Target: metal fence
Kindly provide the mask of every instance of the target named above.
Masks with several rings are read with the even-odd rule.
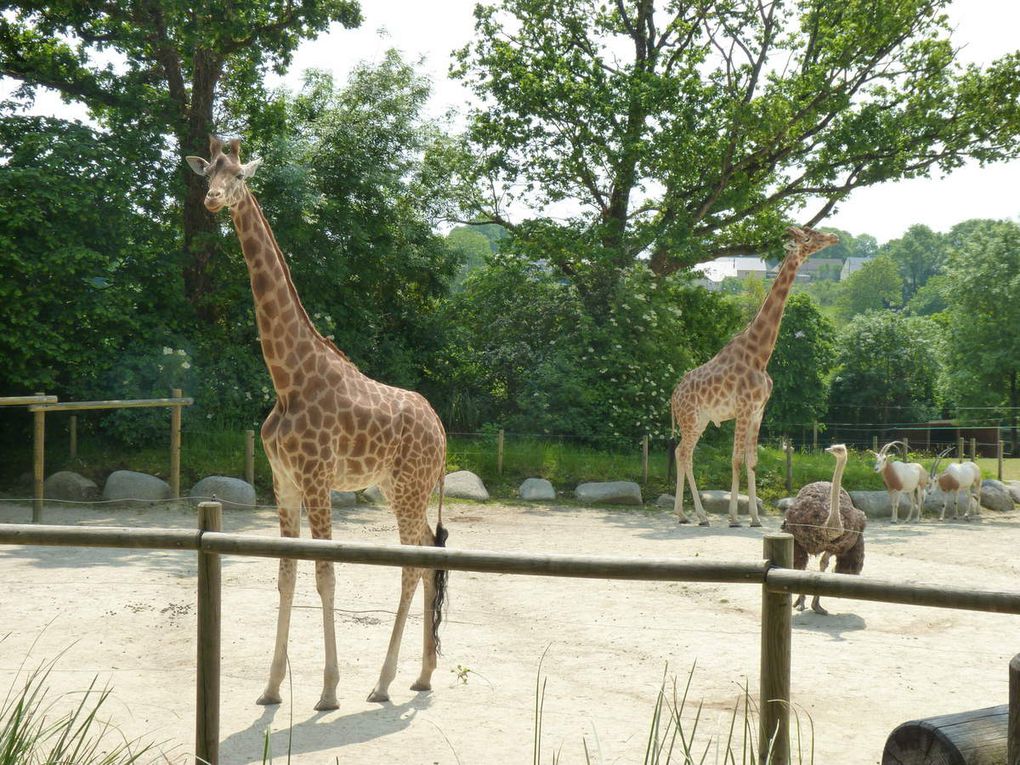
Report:
[[[905,583],[845,575],[792,570],[794,538],[786,533],[765,535],[763,559],[751,561],[710,561],[695,559],[512,554],[428,547],[367,545],[326,540],[257,537],[222,532],[220,503],[206,502],[199,505],[199,524],[197,530],[56,526],[33,524],[0,524],[0,544],[73,546],[193,551],[198,553],[197,598],[198,602],[196,748],[196,763],[219,763],[219,734],[221,554],[524,575],[655,581],[739,583],[759,585],[762,593],[760,675],[759,764],[786,765],[790,760],[790,678],[792,643],[791,593],[798,593],[965,610],[1020,614],[1020,591],[981,591],[948,586]],[[1020,725],[1009,727],[1008,763],[1020,762],[1020,729]],[[1020,719],[1020,709],[1011,708],[1011,719]]]

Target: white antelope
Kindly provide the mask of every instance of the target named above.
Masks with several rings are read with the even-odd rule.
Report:
[[[916,520],[920,521],[925,493],[928,483],[928,473],[922,464],[894,461],[889,458],[888,450],[895,445],[904,445],[900,440],[885,444],[879,452],[872,452],[876,458],[874,470],[881,474],[891,501],[891,522],[897,524],[900,492],[906,492],[910,501],[910,507],[906,521],[910,521],[916,510]]]
[[[955,496],[953,519],[959,518],[959,509],[960,495],[966,493],[967,503],[964,520],[971,520],[971,501],[975,500],[974,519],[980,519],[982,479],[981,471],[978,465],[970,461],[948,464],[941,474],[937,473],[938,464],[947,452],[943,452],[937,458],[931,470],[931,481],[928,492],[933,492],[936,486],[944,493],[943,506],[939,521],[944,519],[951,493]]]

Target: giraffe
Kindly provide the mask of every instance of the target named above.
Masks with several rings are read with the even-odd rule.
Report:
[[[772,390],[772,381],[766,369],[777,338],[786,300],[799,267],[812,254],[837,242],[836,236],[807,228],[789,227],[786,257],[762,306],[754,319],[708,362],[686,373],[676,386],[671,397],[671,411],[674,427],[680,429],[681,439],[676,449],[677,483],[675,507],[680,524],[689,522],[683,510],[683,494],[685,478],[689,481],[695,510],[702,526],[710,525],[695,484],[693,469],[693,454],[697,443],[710,420],[718,427],[723,420],[736,419],[731,464],[732,474],[729,513],[730,527],[739,527],[737,511],[741,464],[746,462],[751,526],[761,526],[757,506],[755,478],[758,433],[765,407]]]
[[[228,206],[249,272],[261,349],[278,398],[260,431],[271,467],[282,537],[299,537],[301,508],[305,509],[313,538],[331,539],[331,489],[352,491],[378,484],[395,515],[401,544],[445,546],[447,531],[442,525],[442,479],[445,473],[446,433],[436,413],[420,394],[378,383],[362,373],[335,345],[316,330],[303,307],[283,255],[260,205],[246,186],[262,160],[240,163],[240,140],[232,140],[226,153],[219,138],[210,136],[210,162],[192,155],[185,159],[192,169],[210,181],[204,205],[214,213]],[[399,602],[385,660],[368,701],[387,701],[409,608],[420,578],[424,581],[425,611],[421,672],[411,690],[428,692],[438,650],[438,630],[445,593],[446,572],[403,567]],[[323,690],[315,710],[336,710],[339,676],[334,621],[335,576],[332,562],[315,562],[316,584],[322,602],[325,655]],[[295,586],[296,560],[279,560],[279,607],[275,646],[268,682],[257,704],[270,705],[281,703],[280,687],[286,671],[288,634]],[[438,520],[434,534],[428,526],[426,510],[428,498],[436,485],[440,486]]]

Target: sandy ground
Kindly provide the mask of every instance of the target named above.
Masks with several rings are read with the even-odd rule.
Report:
[[[292,681],[279,708],[256,707],[271,657],[276,611],[276,561],[229,557],[224,561],[221,762],[227,765],[261,762],[265,730],[270,729],[274,762],[285,762],[289,736],[293,763],[520,763],[532,761],[535,683],[539,659],[546,650],[542,762],[583,763],[585,742],[593,763],[642,763],[649,722],[665,667],[682,682],[696,664],[690,698],[705,703],[698,734],[702,746],[725,728],[744,681],[756,694],[758,678],[760,589],[754,586],[609,582],[453,572],[443,649],[431,694],[410,692],[421,658],[420,594],[411,614],[390,704],[366,703],[385,652],[400,579],[396,569],[348,565],[337,568],[341,709],[317,714],[322,668],[321,620],[311,563],[301,563],[290,645]],[[65,651],[51,677],[53,693],[84,690],[94,675],[114,689],[106,713],[125,734],[163,741],[170,762],[189,762],[194,740],[195,560],[192,553],[89,549],[0,547],[0,637],[0,693],[6,692],[26,654],[31,665]],[[808,613],[794,615],[793,701],[814,723],[815,762],[824,765],[878,763],[887,733],[906,719],[1006,703],[1008,661],[1020,648],[1018,617],[828,599],[829,617]],[[729,529],[716,517],[712,528],[678,526],[666,512],[452,503],[444,510],[452,548],[752,560],[761,558],[762,529]],[[1020,514],[986,515],[981,524],[927,522],[907,527],[871,521],[864,575],[993,589],[1017,589]],[[47,523],[193,528],[194,512],[180,507],[117,510],[101,507],[47,507]],[[384,508],[363,506],[335,513],[335,537],[353,541],[395,543],[395,522]],[[225,530],[262,535],[278,533],[272,510],[225,513]],[[0,522],[28,522],[28,505],[0,504]],[[765,530],[778,528],[779,516],[770,515]]]

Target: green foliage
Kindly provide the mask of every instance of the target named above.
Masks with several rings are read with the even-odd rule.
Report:
[[[804,205],[823,200],[811,219],[817,221],[856,188],[957,167],[969,156],[991,161],[1016,156],[1020,122],[1020,56],[1007,56],[984,69],[959,66],[943,10],[949,0],[875,2],[735,4],[722,0],[661,6],[651,3],[592,4],[570,0],[503,0],[476,8],[476,40],[460,52],[454,73],[478,94],[484,105],[472,114],[469,153],[475,154],[473,214],[502,223],[522,203],[541,211],[566,200],[573,204],[566,222],[534,218],[511,228],[519,247],[541,238],[547,261],[575,283],[587,304],[598,305],[630,264],[639,263],[662,275],[732,251],[768,252],[778,241],[784,225]]]
[[[828,395],[826,379],[835,357],[835,327],[823,314],[811,298],[803,294],[792,294],[787,301],[779,335],[767,370],[773,379],[773,391],[765,413],[764,426],[772,433],[789,433],[823,416],[826,410]]]
[[[834,374],[830,388],[829,417],[832,421],[862,423],[916,422],[929,419],[938,409],[937,383],[940,373],[940,364],[936,354],[940,333],[938,323],[926,317],[910,317],[887,311],[874,311],[854,318],[841,332],[838,339]]]
[[[944,347],[947,367],[946,397],[955,404],[987,406],[1020,406],[1017,377],[1020,370],[1020,335],[1016,331],[1020,318],[1015,296],[1020,288],[1020,226],[1011,221],[985,222],[969,227],[958,248],[951,251],[946,268],[946,280],[952,286],[943,293],[947,304],[947,333]]]
[[[901,305],[903,288],[903,282],[897,265],[890,256],[883,255],[874,258],[864,264],[843,282],[836,304],[839,317],[844,322],[869,311],[895,308]]]
[[[516,255],[499,255],[469,276],[462,292],[454,295],[443,317],[451,332],[446,361],[438,371],[454,394],[441,403],[440,412],[453,429],[474,429],[484,422],[497,422],[517,432],[570,434],[589,437],[614,436],[635,439],[647,433],[661,435],[670,431],[668,401],[672,388],[683,372],[710,358],[736,329],[735,312],[722,297],[688,286],[686,278],[655,279],[642,267],[628,269],[614,298],[604,306],[605,321],[593,320],[574,285],[551,270]]]
[[[897,264],[903,283],[903,303],[908,302],[930,279],[941,271],[947,254],[947,245],[944,237],[923,225],[912,225],[900,239],[890,241],[881,247],[880,254],[889,256]]]

